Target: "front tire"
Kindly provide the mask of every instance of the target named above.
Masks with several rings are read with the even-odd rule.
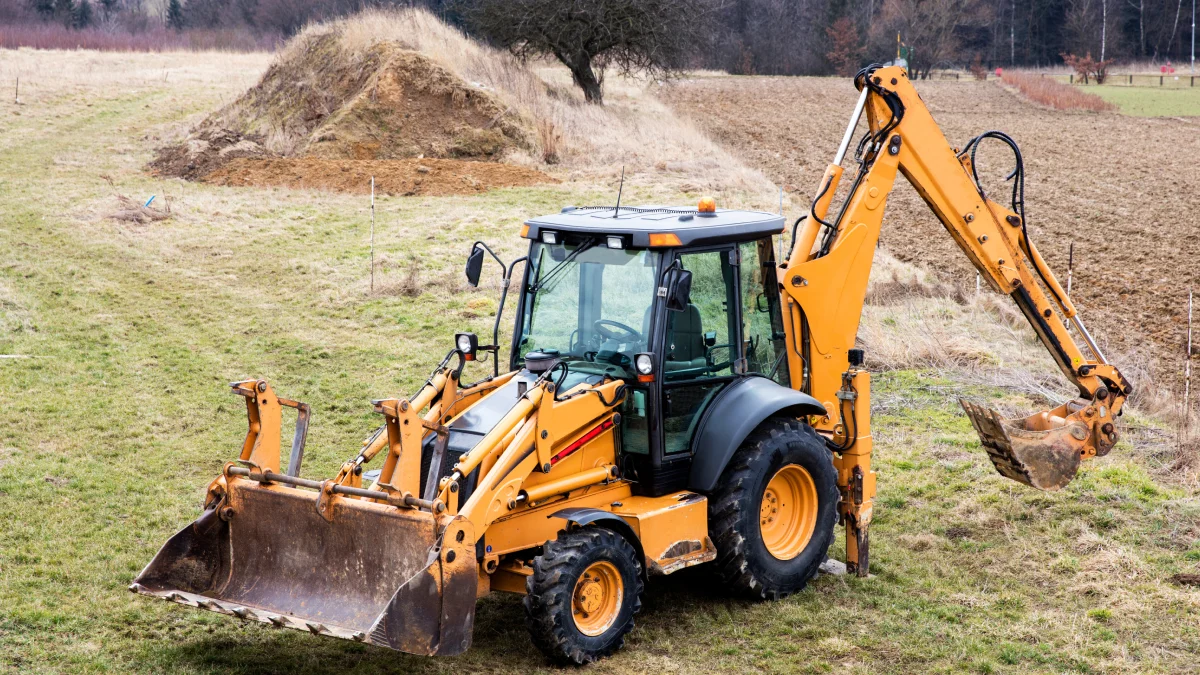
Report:
[[[535,646],[557,663],[580,665],[593,662],[623,647],[625,635],[634,627],[634,615],[640,610],[643,587],[640,562],[632,545],[619,533],[600,527],[587,527],[571,532],[565,532],[543,546],[543,553],[532,560],[533,573],[526,581],[527,594],[524,600],[528,628]]]
[[[809,426],[793,419],[771,418],[764,422],[743,442],[725,469],[709,502],[710,533],[719,554],[715,566],[726,585],[755,599],[780,599],[803,589],[826,558],[838,518],[839,491],[831,454],[821,437]]]

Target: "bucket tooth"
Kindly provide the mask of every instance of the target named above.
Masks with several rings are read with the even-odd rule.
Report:
[[[994,466],[1000,474],[1013,480],[1042,490],[1055,491],[1067,485],[1075,476],[1081,463],[1081,451],[1089,435],[1087,427],[1081,422],[1058,418],[1053,420],[1043,413],[1016,420],[1005,419],[992,409],[960,398],[961,404],[977,433]]]
[[[235,607],[230,611],[235,615],[243,619],[258,619],[257,615],[249,609],[244,607]]]

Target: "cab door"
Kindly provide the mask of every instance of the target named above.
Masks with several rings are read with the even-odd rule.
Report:
[[[690,302],[684,311],[665,311],[664,329],[660,335],[661,372],[660,382],[662,419],[661,430],[661,465],[657,467],[655,484],[662,491],[685,488],[691,461],[691,449],[696,429],[704,413],[723,388],[736,378],[741,368],[734,368],[741,358],[741,330],[739,318],[738,275],[738,250],[734,245],[679,253],[678,258],[681,266],[692,273]]]

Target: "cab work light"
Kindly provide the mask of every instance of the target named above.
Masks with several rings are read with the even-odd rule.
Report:
[[[472,361],[476,360],[476,354],[478,347],[478,339],[475,333],[458,333],[455,338],[455,342],[457,349],[463,353],[464,360],[468,361]]]

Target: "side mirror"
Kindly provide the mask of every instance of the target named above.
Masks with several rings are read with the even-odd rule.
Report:
[[[692,274],[689,270],[673,269],[668,273],[667,282],[666,308],[670,311],[683,312],[689,306],[692,280]]]
[[[468,258],[465,269],[465,273],[469,284],[473,287],[477,287],[480,279],[481,271],[484,260],[484,251],[482,247],[476,246],[472,250]]]

